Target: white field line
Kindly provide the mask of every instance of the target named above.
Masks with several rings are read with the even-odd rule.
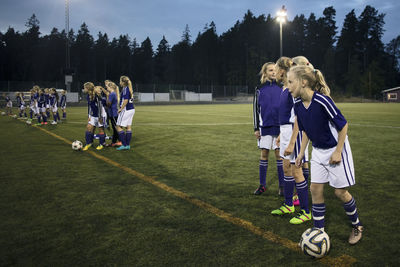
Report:
[[[250,122],[246,123],[236,122],[238,123],[233,122],[231,123],[133,123],[133,127],[140,126],[220,126],[239,125],[251,125],[254,124]],[[87,121],[68,121],[67,125],[68,124],[72,123],[73,124],[83,124],[81,125],[87,124]]]
[[[144,110],[140,110],[141,113],[147,112],[160,113],[175,113],[182,114],[199,115],[204,115],[215,116],[230,117],[243,118],[247,118],[251,120],[252,119],[251,115],[247,116],[230,115],[226,114],[205,113],[197,112],[188,112],[170,111],[160,111]]]

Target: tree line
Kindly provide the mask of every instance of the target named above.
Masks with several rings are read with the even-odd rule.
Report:
[[[237,21],[230,29],[220,35],[216,33],[216,26],[214,21],[206,25],[193,41],[188,24],[184,29],[181,40],[172,47],[164,36],[155,49],[149,37],[140,43],[126,35],[121,35],[117,38],[110,39],[106,33],[99,32],[95,39],[90,33],[87,26],[84,22],[76,34],[72,28],[68,33],[53,28],[50,34],[41,36],[39,19],[33,14],[26,23],[27,31],[20,33],[11,27],[5,32],[0,32],[0,81],[59,81],[64,79],[64,71],[66,64],[66,40],[69,39],[71,67],[75,70],[74,79],[80,82],[91,81],[118,80],[121,75],[128,75],[135,83],[148,84],[185,84],[206,86],[217,85],[248,85],[251,89],[260,83],[258,73],[264,62],[275,61],[279,58],[279,25],[270,14],[256,17],[249,9],[242,19]],[[322,15],[318,18],[312,12],[307,19],[303,14],[295,16],[293,20],[286,22],[283,27],[283,51],[285,56],[292,57],[299,55],[305,55],[314,66],[322,71],[333,91],[349,96],[379,97],[381,90],[399,85],[400,79],[399,65],[400,53],[400,35],[385,45],[382,41],[385,16],[372,6],[367,5],[359,16],[352,9],[346,16],[340,33],[335,22],[336,10],[332,6],[324,9]]]

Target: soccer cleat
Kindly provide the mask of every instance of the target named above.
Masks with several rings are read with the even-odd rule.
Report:
[[[293,205],[295,206],[299,206],[300,204],[299,197],[298,199],[298,195],[296,192],[293,196]]]
[[[278,193],[279,196],[284,196],[284,187],[283,186],[279,186]]]
[[[105,147],[102,145],[98,145],[96,148],[96,150],[101,150]]]
[[[348,240],[348,242],[352,245],[357,244],[355,243],[359,242],[362,237],[362,233],[364,229],[364,227],[360,225],[356,226],[353,226],[353,228]]]
[[[85,145],[85,147],[81,150],[85,151],[89,149],[92,145],[93,144],[89,144]]]
[[[126,149],[125,146],[121,145],[120,147],[116,148],[116,150],[121,151],[121,150],[125,150]]]
[[[274,215],[279,215],[290,214],[294,212],[295,210],[294,206],[289,206],[284,203],[280,208],[272,211],[271,214]]]
[[[130,150],[130,145],[126,145],[128,146],[125,146],[125,150]]]
[[[54,121],[50,124],[55,125],[57,125],[57,123],[58,122]]]
[[[301,224],[312,219],[312,217],[311,212],[307,213],[302,209],[298,214],[297,216],[293,217],[290,221],[291,224]]]
[[[260,195],[266,191],[266,189],[264,185],[260,185],[257,189],[258,190],[254,191],[254,195]]]

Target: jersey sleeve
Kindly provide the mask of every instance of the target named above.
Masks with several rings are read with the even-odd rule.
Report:
[[[256,88],[256,89],[253,101],[253,119],[254,131],[260,130],[259,129],[260,124],[259,119],[259,115],[260,109],[259,111],[258,96],[260,91]]]

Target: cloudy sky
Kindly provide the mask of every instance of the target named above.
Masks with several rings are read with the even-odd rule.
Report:
[[[346,14],[354,8],[358,17],[367,4],[374,7],[381,13],[385,13],[385,31],[382,42],[386,43],[400,34],[400,21],[398,17],[400,13],[400,0],[336,0],[332,1],[318,0],[307,0],[303,1],[293,0],[279,1],[257,0],[69,0],[70,10],[70,26],[76,33],[82,23],[86,22],[92,35],[97,39],[97,33],[100,31],[108,34],[110,38],[117,37],[121,34],[128,34],[131,39],[135,38],[139,43],[149,36],[155,48],[164,34],[171,46],[180,40],[186,24],[188,24],[193,40],[208,22],[215,21],[218,35],[224,32],[234,25],[236,21],[242,19],[247,10],[251,10],[256,16],[263,14],[275,15],[277,10],[284,4],[288,11],[288,17],[291,21],[295,15],[304,14],[307,18],[312,12],[318,17],[322,16],[323,9],[328,6],[334,6],[337,12],[336,21],[339,28],[341,27]],[[40,30],[42,34],[48,34],[54,26],[60,30],[65,29],[65,0],[0,0],[0,31],[4,33],[10,26],[21,32],[26,30],[25,23],[30,16],[35,13],[40,22]]]

